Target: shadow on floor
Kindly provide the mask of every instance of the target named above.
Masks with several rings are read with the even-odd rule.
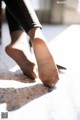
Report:
[[[50,89],[41,84],[38,84],[37,85],[21,88],[16,88],[18,89],[12,88],[0,88],[0,104],[5,103],[7,104],[7,108],[5,108],[9,111],[11,111],[16,110],[20,108],[29,102],[31,102],[31,101],[40,97],[43,95],[44,95],[50,92],[49,90]]]
[[[31,83],[35,82],[35,84],[34,85],[30,86],[25,85],[28,87],[12,88],[14,87],[4,88],[0,88],[0,104],[5,103],[7,104],[7,108],[5,108],[9,111],[11,111],[16,110],[20,108],[29,102],[33,101],[31,100],[35,100],[35,99],[40,97],[50,92],[54,89],[56,88],[51,89],[46,87],[41,83],[37,83],[36,85],[36,82],[33,80],[32,80],[26,76],[21,73],[21,71],[19,71],[19,70],[14,73],[13,73],[9,71],[7,71],[1,70],[0,73],[0,81],[2,81],[6,80],[5,83],[6,84],[8,84],[9,80],[12,80],[9,82],[14,81],[16,81],[26,83]],[[14,82],[10,83],[13,84],[13,83]]]
[[[7,71],[0,69],[0,80],[14,80],[19,82],[28,83],[34,83],[36,81],[34,80],[33,80],[23,74],[21,70],[18,70],[14,72],[8,71]]]

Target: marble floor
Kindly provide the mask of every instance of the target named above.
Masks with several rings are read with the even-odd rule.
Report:
[[[48,39],[48,44],[52,54],[54,57],[57,64],[65,66],[68,69],[59,71],[59,75],[60,79],[53,90],[49,89],[43,85],[39,79],[37,77],[36,81],[31,81],[28,77],[23,75],[22,72],[16,64],[12,59],[8,57],[4,50],[5,46],[10,42],[9,37],[8,29],[6,25],[3,26],[3,31],[4,31],[2,36],[3,40],[2,44],[0,46],[0,120],[4,119],[11,120],[19,119],[20,120],[80,120],[80,71],[79,73],[80,67],[80,53],[79,55],[80,48],[79,44],[80,38],[80,25],[74,25],[59,27],[61,26],[44,26],[43,31],[46,36]]]

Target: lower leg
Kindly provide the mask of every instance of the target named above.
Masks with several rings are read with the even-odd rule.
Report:
[[[58,73],[57,68],[55,64],[54,60],[49,50],[45,41],[45,39],[41,32],[40,28],[32,28],[35,27],[39,27],[37,26],[41,27],[40,23],[39,22],[33,9],[32,10],[32,6],[30,6],[29,1],[30,0],[26,0],[28,1],[26,3],[25,0],[20,0],[22,1],[17,0],[15,1],[7,0],[5,1],[7,6],[11,12],[21,25],[26,32],[28,32],[29,35],[32,40],[32,43],[33,47],[37,62],[38,66],[39,76],[43,83],[47,86],[51,87],[55,85],[58,80]]]
[[[32,28],[28,33],[29,37],[30,35],[31,40],[35,55],[37,61],[38,67],[39,76],[44,85],[49,87],[53,87],[55,85],[59,78],[58,75],[58,71],[56,65],[52,56],[48,48],[48,46],[44,37],[42,33],[40,28]]]
[[[26,35],[24,31],[20,30],[17,31],[13,32],[12,31],[11,38],[11,43],[7,46],[5,50],[6,50],[7,54],[13,59],[14,59],[22,70],[24,74],[28,76],[29,78],[34,79],[37,77],[34,71],[34,67],[35,65],[31,60],[31,54],[29,49],[29,45],[26,39]]]
[[[13,16],[7,8],[6,9],[6,16],[9,27],[11,37],[11,41],[10,46],[9,44],[6,48],[6,51],[9,56],[16,61],[20,68],[22,69],[23,73],[32,79],[35,79],[36,77],[36,75],[34,71],[35,64],[30,60],[33,60],[31,55],[30,53],[30,49],[28,41],[26,39],[26,34],[23,30],[21,26],[18,22]]]

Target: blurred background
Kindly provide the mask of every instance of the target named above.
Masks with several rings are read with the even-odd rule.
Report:
[[[39,18],[39,19],[42,23],[55,24],[67,24],[76,23],[80,23],[80,0],[30,0]],[[5,6],[2,2],[2,10],[4,11]],[[0,17],[1,19],[1,14]],[[1,9],[0,11],[1,13]],[[4,12],[3,13],[4,15]]]
[[[34,8],[40,21],[43,25],[43,31],[47,38],[48,39],[50,40],[53,36],[54,37],[64,30],[68,25],[75,24],[79,24],[80,22],[80,0],[30,0],[32,4],[32,5]],[[0,37],[1,35],[1,31],[2,23],[6,23],[5,10],[5,5],[2,1],[2,3],[0,3]],[[51,32],[52,30],[54,34],[53,35],[48,33],[47,35],[47,29],[49,33],[49,31]],[[49,29],[50,27],[50,31]]]
[[[80,0],[34,0],[36,1],[32,0],[31,1],[34,7],[35,8],[41,22],[51,24],[67,24],[80,23]]]

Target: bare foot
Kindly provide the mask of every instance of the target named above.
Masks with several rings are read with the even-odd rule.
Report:
[[[48,87],[54,87],[57,82],[59,79],[58,75],[58,71],[56,65],[52,56],[50,53],[48,48],[45,42],[42,40],[38,38],[34,38],[36,39],[32,40],[33,47],[37,62],[38,66],[38,68],[39,76],[44,85]]]
[[[32,62],[33,60],[30,52],[29,45],[25,38],[25,33],[21,32],[22,31],[17,31],[15,34],[15,31],[12,35],[12,40],[10,44],[11,45],[8,45],[5,49],[6,53],[13,59],[15,60],[15,61],[19,66],[25,75],[34,80],[37,76],[36,75],[34,71],[35,64]]]

